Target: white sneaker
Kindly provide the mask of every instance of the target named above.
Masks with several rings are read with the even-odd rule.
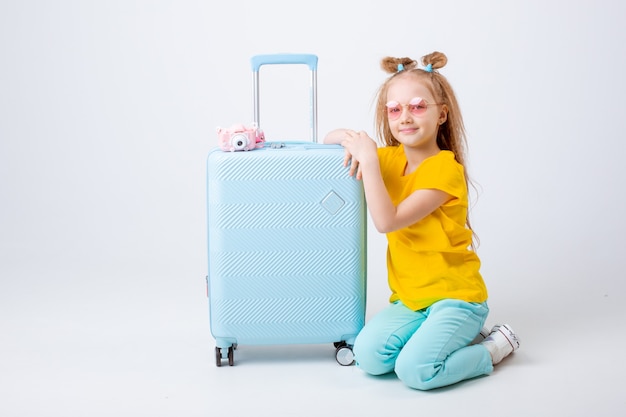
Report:
[[[487,338],[490,333],[490,331],[487,327],[483,327],[479,333],[475,338],[470,344],[471,345],[479,344],[480,343],[485,339]]]
[[[520,347],[520,340],[508,323],[502,325],[497,325],[493,327],[489,335],[481,344],[487,348],[491,355],[493,365],[495,365],[502,361],[502,359],[512,353]]]

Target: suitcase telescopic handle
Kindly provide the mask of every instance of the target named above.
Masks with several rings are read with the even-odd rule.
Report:
[[[253,75],[254,109],[254,121],[260,128],[260,109],[259,86],[259,75],[260,67],[264,65],[303,64],[308,66],[310,71],[310,126],[311,132],[310,136],[312,142],[317,142],[317,129],[318,125],[317,104],[317,70],[318,56],[311,54],[269,54],[267,55],[256,55],[251,58],[251,63]]]

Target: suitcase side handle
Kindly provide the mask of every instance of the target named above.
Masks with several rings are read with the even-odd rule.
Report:
[[[259,86],[259,73],[260,67],[264,65],[303,64],[308,66],[310,71],[310,138],[312,142],[317,143],[317,137],[318,118],[317,111],[317,70],[318,56],[311,54],[267,54],[265,55],[256,55],[251,58],[251,63],[253,75],[254,113],[254,121],[260,128],[260,109]]]

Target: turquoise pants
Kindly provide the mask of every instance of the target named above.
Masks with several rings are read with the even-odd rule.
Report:
[[[400,302],[392,303],[369,321],[356,338],[353,348],[357,366],[369,374],[380,375],[395,371],[396,375],[408,386],[415,389],[426,390],[453,384],[463,380],[491,373],[493,369],[491,357],[486,348],[481,345],[469,345],[478,334],[484,324],[489,312],[487,303],[470,303],[458,300],[448,299],[437,302],[424,310],[412,311]]]

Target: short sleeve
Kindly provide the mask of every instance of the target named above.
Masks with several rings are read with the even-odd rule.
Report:
[[[441,151],[441,152],[423,161],[422,163],[414,173],[415,177],[414,185],[414,189],[438,189],[458,198],[465,198],[467,192],[467,188],[463,166],[455,160],[454,155],[451,151]]]

